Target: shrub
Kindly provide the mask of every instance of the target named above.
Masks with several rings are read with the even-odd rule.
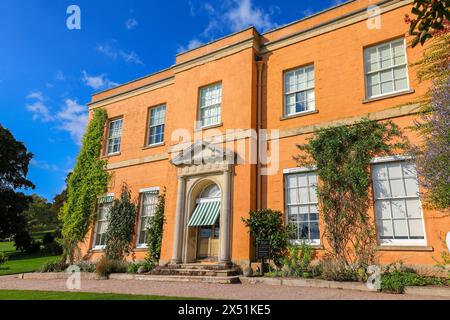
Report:
[[[25,230],[16,234],[14,237],[15,246],[17,250],[23,252],[27,252],[31,246],[33,240],[30,235],[28,231]]]
[[[297,245],[292,245],[288,246],[288,251],[287,255],[283,259],[283,263],[282,274],[285,276],[308,277],[310,276],[312,268],[311,267],[311,263],[315,256],[315,252],[310,246],[303,242],[301,246]]]
[[[147,231],[147,242],[148,248],[147,263],[148,271],[152,269],[158,262],[160,258],[161,249],[163,233],[163,228],[165,221],[164,211],[165,209],[165,188],[162,193],[158,197],[158,201],[156,209],[154,215],[150,218],[149,225]]]
[[[443,279],[432,277],[426,277],[418,274],[412,269],[406,267],[401,263],[395,263],[388,265],[382,274],[381,279],[381,290],[386,292],[399,293],[403,293],[406,286],[414,286],[437,285],[445,285],[446,281]]]
[[[254,211],[250,211],[250,217],[247,219],[242,218],[242,220],[249,229],[250,234],[255,241],[260,240],[269,240],[271,258],[277,267],[281,267],[283,263],[282,258],[286,254],[290,239],[295,227],[291,224],[285,225],[282,212],[269,209],[263,209],[265,210]]]
[[[337,262],[330,259],[326,259],[321,261],[315,268],[313,273],[320,276],[322,279],[330,281],[357,281],[359,278],[356,269],[351,266],[346,264],[342,262]]]
[[[54,234],[50,233],[46,233],[43,238],[42,241],[43,248],[42,251],[44,254],[51,255],[58,255],[62,254],[63,250],[62,246],[56,241],[55,236]]]
[[[120,199],[115,199],[112,207],[109,213],[109,221],[107,230],[105,235],[106,239],[105,255],[111,260],[124,260],[125,256],[133,252],[132,246],[135,227],[136,215],[136,205],[131,200],[131,193],[126,184],[123,184]]]
[[[107,277],[109,275],[113,273],[126,273],[127,271],[127,265],[125,262],[117,260],[110,260],[105,256],[101,258],[101,259],[96,265],[96,272],[99,276],[103,277]]]
[[[96,272],[96,264],[92,262],[86,261],[79,261],[74,264],[80,268],[80,272],[85,272],[92,273]]]
[[[144,272],[148,272],[151,271],[154,267],[155,265],[148,260],[144,260],[146,261],[134,262],[132,262],[128,264],[128,268],[127,272],[131,274],[137,274],[141,267]]]
[[[1,252],[0,253],[0,266],[8,261],[8,258],[5,253]]]
[[[60,261],[51,261],[47,262],[41,267],[40,272],[46,273],[51,272],[62,272],[69,266],[65,263]]]

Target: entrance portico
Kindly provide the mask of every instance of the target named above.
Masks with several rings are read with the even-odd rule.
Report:
[[[178,188],[173,247],[171,263],[175,264],[196,262],[200,260],[218,261],[220,263],[231,263],[231,257],[231,190],[232,186],[231,182],[232,176],[234,153],[225,151],[217,146],[201,141],[193,144],[172,160],[172,164],[178,167]]]

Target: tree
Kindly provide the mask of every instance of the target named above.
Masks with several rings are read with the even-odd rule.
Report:
[[[349,126],[344,125],[318,130],[306,145],[297,145],[302,154],[295,157],[301,166],[307,166],[316,165],[320,182],[317,188],[320,215],[325,227],[323,233],[330,247],[327,253],[328,257],[342,271],[349,267],[367,266],[375,261],[376,237],[374,224],[368,214],[368,209],[370,205],[370,162],[373,157],[404,149],[407,145],[398,127],[392,121],[382,122],[364,120]]]
[[[24,144],[16,140],[9,130],[5,128],[0,123],[0,214],[0,239],[10,237],[22,231],[26,228],[26,222],[25,218],[21,213],[27,208],[30,198],[22,193],[14,191],[19,188],[27,189],[34,188],[33,183],[26,178],[28,171],[29,163],[33,156],[33,153],[28,152]]]
[[[116,260],[121,261],[132,252],[133,238],[135,227],[136,216],[137,208],[136,204],[131,201],[131,193],[127,185],[123,183],[122,187],[120,199],[115,199],[109,213],[108,222],[108,227],[105,235],[106,239],[106,246],[105,251],[106,257],[110,260]]]
[[[63,259],[67,259],[72,263],[75,258],[75,251],[79,243],[83,241],[94,219],[95,206],[97,203],[98,197],[106,192],[109,174],[105,171],[106,161],[101,159],[101,152],[104,135],[105,126],[107,119],[107,113],[102,109],[96,109],[84,136],[81,150],[79,154],[72,174],[69,179],[67,189],[67,200],[61,210],[60,215],[63,225],[62,232],[64,252]]]
[[[412,13],[415,17],[411,19],[407,14],[404,20],[410,25],[409,34],[415,36],[412,42],[412,47],[415,47],[419,42],[422,46],[429,38],[432,38],[434,34],[439,32],[447,28],[446,21],[450,20],[450,0],[415,0],[412,9]]]
[[[291,224],[285,225],[282,212],[269,209],[263,209],[265,210],[254,211],[250,211],[250,217],[247,219],[242,218],[242,220],[249,229],[249,233],[255,241],[260,240],[269,240],[271,258],[277,267],[281,266],[283,257],[287,252],[287,248],[294,232],[294,225]]]
[[[51,230],[57,229],[58,225],[58,213],[52,209],[52,204],[45,199],[35,194],[31,195],[31,201],[27,209],[23,213],[27,220],[29,229],[31,232]]]

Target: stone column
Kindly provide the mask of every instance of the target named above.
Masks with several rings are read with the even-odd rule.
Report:
[[[176,216],[174,230],[173,245],[173,249],[171,263],[176,264],[181,263],[182,247],[182,238],[184,219],[184,213],[183,215],[184,207],[184,198],[186,181],[184,177],[178,177],[178,190],[177,197]]]
[[[219,262],[223,262],[228,263],[231,261],[230,256],[230,194],[230,170],[226,169],[223,174],[223,196],[222,209],[220,217],[220,248],[219,252],[220,254],[219,258]]]

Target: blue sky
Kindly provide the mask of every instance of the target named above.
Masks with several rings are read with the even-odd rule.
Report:
[[[27,192],[40,194],[50,200],[63,189],[66,175],[73,168],[87,120],[87,106],[92,93],[171,66],[177,53],[253,25],[261,32],[289,23],[343,1],[335,0],[318,1],[314,0],[291,1],[255,0],[175,0],[171,1],[123,0],[20,0],[1,0],[0,8],[0,123],[11,131],[34,155],[28,177],[36,184],[36,189]],[[81,30],[68,30],[66,26],[67,8],[74,3],[81,8]]]

